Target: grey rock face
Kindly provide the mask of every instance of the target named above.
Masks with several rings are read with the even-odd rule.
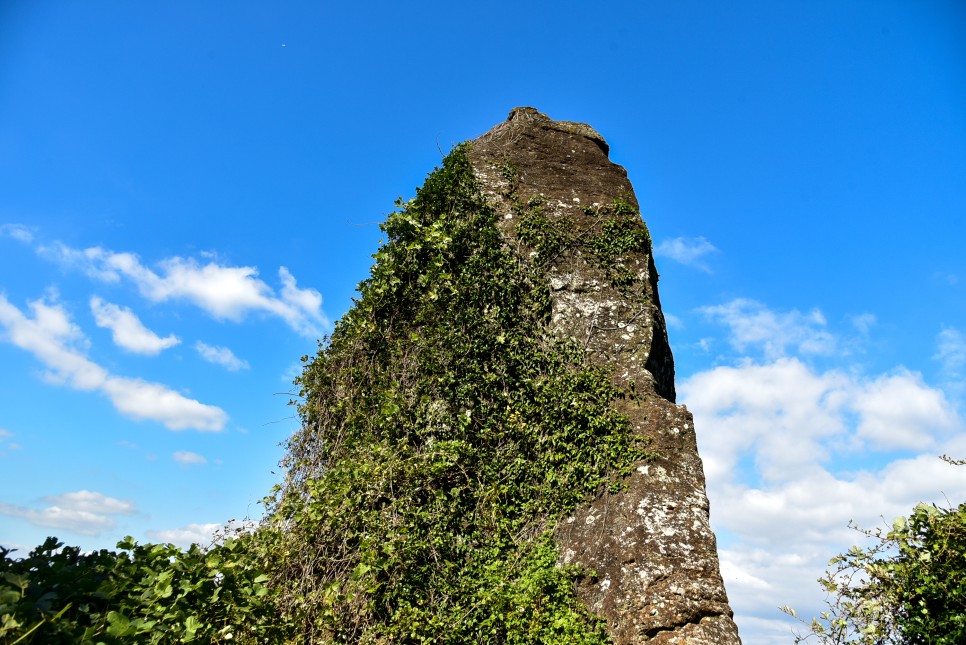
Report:
[[[646,230],[638,216],[628,225],[626,211],[639,208],[625,170],[608,159],[608,144],[591,126],[553,120],[531,107],[513,109],[508,119],[471,143],[469,157],[491,205],[499,212],[505,240],[525,261],[540,263],[551,284],[553,307],[551,327],[554,334],[580,342],[590,361],[607,369],[626,396],[614,403],[660,456],[655,461],[639,464],[624,491],[603,494],[557,525],[556,537],[564,563],[579,563],[597,572],[596,578],[585,580],[578,592],[585,604],[607,621],[609,632],[618,645],[645,643],[683,643],[725,645],[740,643],[719,570],[715,536],[711,530],[702,463],[698,454],[692,417],[684,407],[675,405],[674,367],[657,289],[657,275]],[[542,254],[521,240],[520,220],[536,217],[563,240],[551,254]],[[643,243],[626,249],[619,244],[604,248],[601,241],[616,230]]]

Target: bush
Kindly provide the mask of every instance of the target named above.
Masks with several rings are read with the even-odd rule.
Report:
[[[966,502],[955,508],[940,508],[934,505],[918,504],[908,518],[897,518],[890,530],[861,531],[875,542],[868,548],[854,547],[844,554],[839,554],[830,561],[831,570],[819,581],[830,595],[828,610],[809,624],[809,633],[796,639],[798,643],[814,636],[822,643],[857,643],[872,645],[899,643],[931,645],[958,645],[966,642]],[[783,611],[795,616],[794,610],[784,606]]]
[[[129,537],[117,544],[118,552],[103,550],[83,554],[78,547],[66,547],[53,536],[22,559],[11,558],[11,551],[0,546],[0,643],[139,643],[208,642],[275,643],[285,639],[286,626],[277,616],[266,577],[257,562],[254,535],[241,533],[205,550],[195,544],[185,552],[170,544],[138,544]]]

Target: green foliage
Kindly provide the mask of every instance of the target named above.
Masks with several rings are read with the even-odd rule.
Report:
[[[966,642],[966,503],[950,510],[920,503],[908,518],[898,518],[889,531],[862,531],[875,541],[869,548],[854,547],[830,560],[831,570],[819,582],[830,595],[829,610],[809,624],[809,634],[796,639],[798,643],[815,635],[821,643],[860,643],[864,645],[903,643],[922,645],[956,645]],[[785,613],[796,614],[791,608],[784,607]]]
[[[966,642],[966,503],[955,509],[941,509],[934,506],[920,505],[906,522],[899,524],[891,534],[899,549],[899,556],[884,566],[883,577],[893,582],[900,612],[898,620],[902,634],[909,642],[948,645]]]
[[[519,218],[516,231],[519,239],[533,249],[537,253],[536,260],[539,265],[546,266],[558,257],[564,250],[573,245],[575,241],[574,224],[569,218],[563,217],[552,219],[544,213],[542,200],[535,196],[527,202],[524,208],[518,208]]]
[[[580,347],[556,340],[546,331],[552,304],[543,271],[556,254],[576,246],[595,259],[616,285],[632,279],[621,263],[623,254],[650,246],[636,211],[620,201],[601,211],[590,229],[574,232],[567,221],[544,218],[537,198],[524,208],[517,236],[540,255],[534,268],[507,248],[474,179],[463,147],[458,147],[428,179],[424,187],[382,226],[389,239],[378,251],[371,277],[360,285],[361,296],[300,376],[302,428],[288,443],[286,482],[267,499],[267,518],[255,532],[236,532],[207,549],[121,541],[115,550],[83,553],[52,538],[20,560],[0,547],[0,645],[23,643],[315,642],[320,643],[475,643],[597,645],[608,641],[603,625],[575,598],[575,585],[588,571],[561,565],[552,536],[555,521],[595,491],[618,488],[634,463],[649,457],[644,442],[610,403],[621,394],[604,371],[585,365]],[[507,162],[499,170],[511,185],[517,171]]]
[[[589,245],[614,286],[625,287],[634,282],[636,276],[623,262],[624,256],[630,252],[650,252],[651,242],[647,229],[641,225],[639,212],[622,199],[616,198],[602,224],[602,231],[590,241]],[[595,214],[600,215],[599,210]]]
[[[555,521],[586,497],[629,473],[633,463],[647,457],[643,442],[610,404],[619,394],[607,374],[585,364],[579,347],[554,340],[546,330],[552,305],[545,276],[508,250],[496,226],[496,216],[481,195],[463,148],[459,146],[382,227],[388,239],[376,254],[371,276],[360,285],[360,296],[300,376],[302,429],[288,443],[286,482],[267,501],[269,513],[261,535],[275,546],[274,585],[282,592],[281,608],[304,626],[303,641],[351,643],[604,643],[603,625],[577,601],[573,587],[584,571],[558,565],[551,534]],[[551,252],[552,236],[542,243]]]
[[[557,260],[565,250],[576,250],[594,259],[614,287],[628,287],[636,281],[636,275],[623,262],[628,253],[650,253],[651,243],[647,229],[641,223],[640,213],[624,200],[618,197],[607,207],[596,206],[584,208],[584,214],[593,219],[583,228],[577,226],[571,218],[558,215],[552,218],[544,212],[542,200],[538,197],[533,197],[524,204],[515,203],[518,216],[517,237],[535,252],[538,266],[546,266]]]
[[[288,628],[277,616],[267,577],[258,565],[251,535],[240,534],[206,550],[194,545],[185,552],[169,544],[139,545],[129,537],[117,545],[120,552],[102,550],[85,554],[52,538],[20,560],[12,558],[9,550],[0,548],[0,644],[9,645],[16,643],[130,643],[219,642],[274,643],[285,638]]]

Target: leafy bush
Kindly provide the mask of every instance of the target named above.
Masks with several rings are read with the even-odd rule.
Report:
[[[966,642],[966,502],[955,508],[946,509],[924,504],[917,505],[908,518],[897,518],[890,530],[861,531],[874,540],[873,546],[865,548],[855,547],[831,560],[831,570],[819,581],[830,596],[829,609],[809,624],[809,634],[797,638],[796,643],[814,636],[822,643],[877,645],[889,643],[906,643],[920,645],[958,645]],[[785,613],[796,614],[791,608],[783,607]]]
[[[139,545],[128,537],[117,545],[119,552],[102,550],[86,554],[51,537],[22,560],[11,557],[11,551],[0,548],[0,643],[141,643],[208,642],[275,643],[285,639],[287,626],[279,620],[265,575],[254,559],[253,536],[240,534],[206,550],[194,545],[185,552],[169,544]]]

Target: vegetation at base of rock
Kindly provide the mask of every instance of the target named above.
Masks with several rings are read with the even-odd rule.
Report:
[[[891,530],[860,531],[873,540],[872,545],[864,548],[856,546],[830,560],[830,570],[819,582],[829,595],[828,610],[808,624],[808,634],[795,638],[798,643],[814,637],[820,643],[839,645],[844,644],[880,645],[891,643],[922,645],[957,645],[966,642],[966,502],[955,508],[940,508],[933,505],[919,504],[908,517],[895,519]],[[783,611],[795,616],[794,609],[783,607]],[[953,463],[964,463],[946,458]]]
[[[202,642],[281,643],[293,629],[281,622],[275,609],[275,598],[252,547],[253,535],[240,533],[206,550],[196,545],[185,551],[169,544],[140,545],[128,538],[118,544],[119,552],[104,550],[86,553],[50,538],[23,558],[12,558],[11,551],[0,547],[0,643],[96,644]]]
[[[279,590],[282,610],[304,628],[301,638],[312,642],[392,643],[607,643],[603,626],[574,596],[575,581],[591,572],[560,566],[551,533],[555,522],[585,498],[628,474],[633,464],[648,457],[644,443],[610,404],[620,394],[607,374],[586,364],[578,347],[552,338],[547,329],[552,304],[544,275],[508,249],[473,176],[464,148],[460,145],[382,227],[388,238],[376,255],[371,277],[360,285],[360,296],[300,376],[302,429],[288,442],[286,482],[270,496],[261,538],[274,544],[273,585]]]

